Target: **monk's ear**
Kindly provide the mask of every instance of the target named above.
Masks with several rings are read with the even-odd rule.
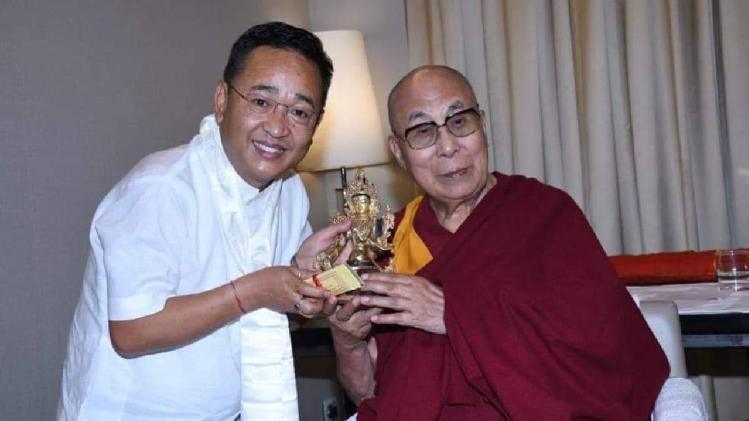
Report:
[[[398,164],[403,170],[407,171],[404,158],[402,149],[404,142],[400,141],[397,137],[392,134],[388,136],[388,145],[391,152],[394,156]]]
[[[216,121],[219,125],[223,119],[225,114],[228,101],[228,86],[226,82],[220,79],[217,84],[214,94],[214,113]]]

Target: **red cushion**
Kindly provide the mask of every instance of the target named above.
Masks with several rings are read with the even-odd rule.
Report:
[[[663,284],[708,282],[716,282],[716,277],[713,264],[715,250],[701,251],[668,252],[636,255],[625,255],[609,256],[610,260],[616,271],[619,278],[628,286]]]

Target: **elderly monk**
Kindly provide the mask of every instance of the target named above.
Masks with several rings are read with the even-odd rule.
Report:
[[[373,292],[356,297],[330,317],[341,382],[359,407],[358,420],[568,420],[573,419],[646,420],[668,372],[668,361],[631,298],[617,278],[584,215],[566,193],[530,178],[487,171],[487,141],[481,109],[465,76],[446,66],[425,66],[408,73],[392,90],[388,102],[392,134],[388,143],[399,165],[410,174],[426,194],[413,200],[399,214],[394,240],[396,273],[366,274],[364,291]]]

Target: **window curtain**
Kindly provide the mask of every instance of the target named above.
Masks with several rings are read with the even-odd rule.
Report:
[[[406,0],[410,65],[445,64],[462,71],[472,83],[486,118],[491,169],[534,177],[567,191],[584,211],[609,255],[616,254],[749,246],[749,2],[737,0]]]

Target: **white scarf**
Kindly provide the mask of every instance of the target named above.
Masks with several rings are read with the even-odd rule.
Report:
[[[283,180],[276,180],[248,201],[242,197],[242,180],[229,162],[221,143],[220,132],[213,115],[203,118],[200,128],[200,145],[204,150],[205,164],[209,170],[212,187],[221,216],[222,229],[237,266],[241,274],[251,273],[269,266],[284,264],[275,253],[279,227],[279,202]],[[244,315],[232,329],[234,340],[238,329],[239,355],[238,359],[241,372],[241,420],[295,421],[299,419],[296,386],[288,319],[285,314],[262,308]],[[246,201],[258,214],[257,223],[250,226],[242,210],[247,205]]]

